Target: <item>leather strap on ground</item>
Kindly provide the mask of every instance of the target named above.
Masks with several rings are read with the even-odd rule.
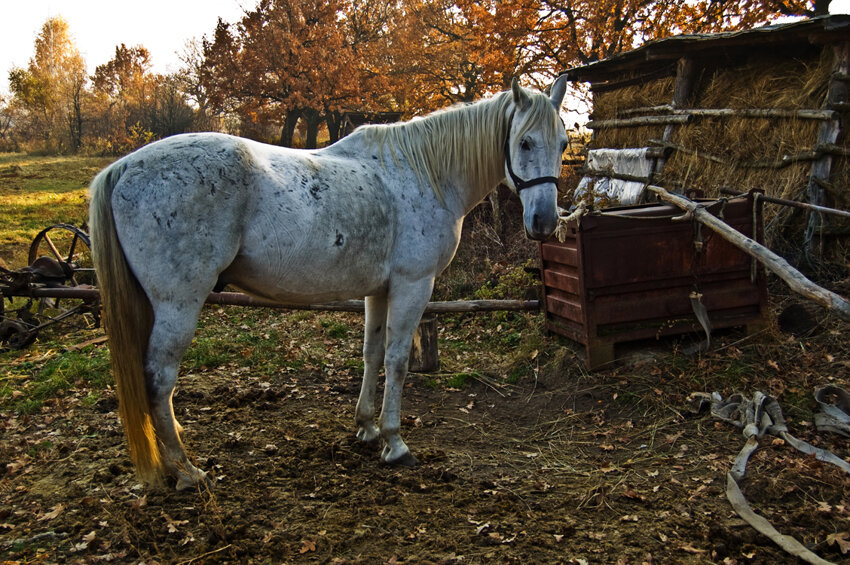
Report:
[[[788,432],[779,403],[774,398],[757,391],[751,400],[740,394],[735,394],[724,400],[719,393],[715,392],[710,395],[703,393],[692,395],[701,408],[710,403],[711,415],[741,428],[746,439],[746,443],[734,460],[732,467],[727,474],[727,498],[740,517],[787,552],[807,562],[820,565],[832,563],[821,558],[792,537],[779,533],[768,520],[753,511],[745,499],[738,483],[744,477],[748,460],[758,447],[758,437],[769,435],[780,437],[797,450],[809,455],[813,455],[819,460],[834,464],[850,475],[850,464],[828,451],[813,446],[796,438]],[[850,430],[850,394],[840,388],[830,385],[815,391],[815,397],[823,411],[815,416],[816,423],[820,419],[826,427],[818,426],[819,431],[834,427]],[[826,400],[831,394],[838,398],[838,405],[831,404]]]

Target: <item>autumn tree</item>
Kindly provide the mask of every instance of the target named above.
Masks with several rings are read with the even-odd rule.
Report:
[[[13,111],[4,95],[0,95],[0,151],[17,151],[18,149],[16,141],[13,136],[12,123],[13,125]]]
[[[189,104],[189,96],[183,88],[185,84],[184,77],[178,73],[168,75],[155,75],[156,80],[150,100],[146,108],[145,121],[146,128],[159,139],[192,130],[194,121],[194,110]]]
[[[62,18],[57,16],[46,21],[35,41],[35,53],[26,69],[15,68],[10,72],[9,79],[14,104],[21,110],[24,123],[30,137],[39,137],[45,149],[64,151],[77,151],[82,144],[83,126],[82,110],[84,90],[87,81],[85,64],[73,41],[68,23]]]
[[[262,0],[235,25],[219,21],[212,39],[204,42],[205,67],[203,77],[212,102],[219,108],[231,108],[245,119],[271,121],[281,128],[279,143],[290,146],[296,125],[301,119],[306,125],[308,147],[316,147],[319,126],[328,116],[343,109],[349,100],[358,98],[363,82],[354,48],[346,31],[345,4],[340,0]]]
[[[175,76],[181,92],[186,96],[186,100],[194,107],[192,128],[197,131],[214,131],[219,125],[210,101],[210,95],[203,79],[204,65],[204,47],[202,42],[196,38],[187,42],[179,56],[183,68]]]
[[[485,54],[481,48],[493,27],[488,7],[466,2],[461,4],[445,0],[432,1],[411,0],[406,3],[404,17],[400,19],[394,33],[392,46],[396,64],[391,70],[396,96],[407,112],[418,113],[460,102],[468,102],[480,97],[489,91],[485,67]]]
[[[826,12],[831,0],[811,2],[796,0],[705,0],[684,2],[674,0],[539,0],[542,20],[537,32],[536,50],[545,58],[561,69],[602,59],[634,48],[647,41],[681,33],[706,33],[749,28],[767,23],[779,16],[807,16]]]
[[[398,109],[398,104],[391,86],[391,75],[396,62],[391,43],[394,29],[402,13],[402,2],[395,0],[347,0],[343,5],[339,23],[345,41],[346,49],[350,50],[351,67],[348,79],[354,81],[347,90],[338,91],[331,104],[325,104],[325,116],[331,143],[338,138],[344,110],[384,111]]]
[[[116,46],[113,58],[106,63],[97,66],[93,75],[94,91],[101,106],[98,134],[108,140],[110,147],[130,149],[139,144],[137,138],[153,138],[152,134],[148,136],[142,129],[146,124],[144,119],[154,88],[154,78],[150,72],[151,63],[149,51],[142,46],[127,47],[124,43]]]

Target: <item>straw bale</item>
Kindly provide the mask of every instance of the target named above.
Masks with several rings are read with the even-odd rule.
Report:
[[[663,177],[705,190],[707,197],[719,196],[720,188],[727,187],[742,191],[758,188],[773,196],[790,199],[797,198],[807,185],[811,162],[803,161],[780,168],[753,168],[753,164],[777,161],[788,155],[796,155],[812,150],[816,144],[821,121],[795,118],[720,118],[695,120],[675,130],[673,140],[680,145],[725,159],[729,164],[717,163],[679,152],[675,153],[665,166]],[[694,96],[694,107],[706,108],[761,109],[817,109],[823,107],[832,66],[831,50],[825,49],[821,58],[806,60],[777,58],[767,60],[760,58],[737,68],[722,68],[703,76]]]
[[[664,77],[660,79],[648,81],[642,84],[633,85],[614,90],[594,93],[593,98],[593,119],[597,120],[612,119],[618,117],[623,110],[669,104],[673,94],[674,77]]]
[[[720,118],[694,117],[688,124],[674,126],[670,141],[701,154],[720,158],[721,163],[682,151],[674,151],[655,183],[674,188],[688,187],[702,190],[709,197],[719,197],[721,187],[744,191],[756,188],[778,198],[795,199],[805,196],[812,162],[803,160],[781,167],[753,167],[754,164],[776,162],[784,157],[803,154],[815,148],[822,122],[818,120],[794,118]],[[798,58],[791,58],[785,52],[772,55],[755,52],[740,64],[711,67],[702,70],[689,101],[690,107],[712,109],[819,109],[824,107],[834,63],[833,49],[825,48],[818,53],[813,50],[796,54]],[[671,104],[675,79],[667,77],[611,91],[594,93],[593,120],[608,120],[627,115],[641,115],[625,111]],[[596,130],[589,148],[623,148],[648,146],[650,139],[661,139],[666,126],[608,128]],[[766,224],[780,214],[768,235],[769,239],[786,237],[799,248],[799,235],[806,223],[806,215],[776,206],[765,207]],[[850,158],[835,157],[832,166],[830,197],[835,208],[850,209]],[[845,131],[838,143],[844,146],[850,145],[850,135]]]
[[[726,67],[718,68],[709,77],[704,76],[697,90],[696,107],[713,108],[773,108],[778,109],[821,108],[825,100],[829,78],[832,71],[833,57],[831,49],[823,49],[819,58],[803,59],[789,59],[785,57],[767,58],[763,56],[752,59],[744,65],[732,68]]]
[[[594,93],[593,120],[615,119],[624,110],[669,104],[672,98],[674,80],[672,76],[664,78],[605,92]],[[607,147],[612,148],[639,147],[646,146],[646,140],[655,137],[659,137],[663,134],[664,125],[649,127],[607,128],[595,131],[590,147],[595,148]]]

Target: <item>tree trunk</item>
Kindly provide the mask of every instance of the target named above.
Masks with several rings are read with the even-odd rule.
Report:
[[[292,147],[294,132],[299,118],[301,114],[301,109],[293,109],[286,112],[284,123],[281,130],[279,145],[286,147]]]
[[[342,113],[337,111],[328,111],[325,116],[325,120],[329,133],[329,143],[333,144],[340,139],[340,133],[342,122]]]
[[[829,8],[832,0],[814,0],[814,15],[817,16],[825,15],[829,14]]]
[[[307,128],[306,133],[305,148],[310,149],[317,149],[317,141],[319,126],[321,122],[321,117],[318,111],[311,109],[304,110],[304,116],[306,120]]]

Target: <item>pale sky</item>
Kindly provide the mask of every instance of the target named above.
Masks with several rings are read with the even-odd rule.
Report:
[[[181,67],[178,55],[190,39],[212,35],[218,16],[231,23],[240,19],[245,9],[253,9],[257,0],[136,0],[129,2],[122,0],[0,0],[0,94],[8,94],[8,72],[14,67],[26,67],[34,51],[34,41],[45,21],[51,16],[60,15],[67,20],[76,43],[84,58],[91,74],[96,66],[108,62],[114,54],[115,47],[123,42],[129,46],[142,45],[150,51],[154,71],[162,73],[177,71]],[[831,13],[850,13],[850,0],[832,0]]]
[[[13,67],[26,67],[34,53],[35,39],[48,17],[60,15],[68,22],[76,44],[86,62],[89,72],[93,73],[96,66],[106,63],[114,56],[116,46],[123,43],[129,46],[142,45],[150,51],[153,71],[161,73],[177,71],[181,65],[177,54],[182,52],[187,41],[204,35],[211,36],[219,16],[230,23],[240,19],[245,9],[253,9],[257,0],[135,0],[131,2],[119,0],[0,0],[0,94],[9,93],[8,74]]]

